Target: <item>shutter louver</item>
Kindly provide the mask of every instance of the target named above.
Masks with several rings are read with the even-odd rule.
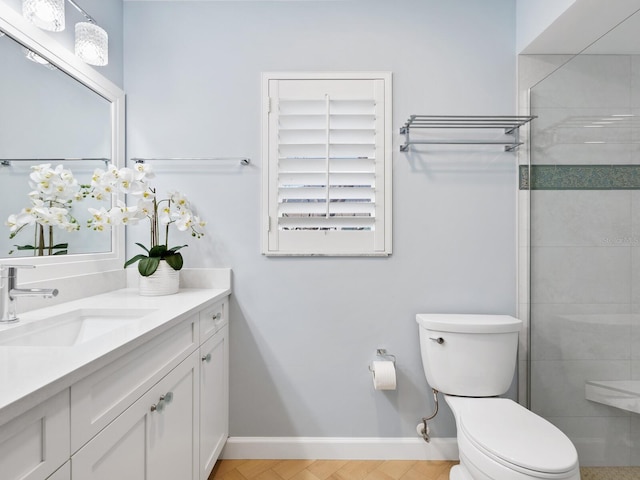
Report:
[[[326,94],[325,100],[294,100],[280,99],[278,117],[278,228],[282,230],[362,230],[373,231],[375,227],[376,132],[375,123],[375,99],[349,100],[335,99]]]

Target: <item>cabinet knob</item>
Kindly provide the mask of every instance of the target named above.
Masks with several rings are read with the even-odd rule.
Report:
[[[202,356],[201,360],[204,362],[210,362],[211,358],[211,353],[207,353],[209,354]]]
[[[173,398],[173,392],[167,392],[167,393],[163,395],[160,397],[160,401],[167,403],[171,403],[171,402]]]
[[[167,393],[160,396],[159,400],[156,404],[152,404],[150,408],[150,412],[154,412],[158,411],[159,412],[163,410],[165,405],[166,404],[170,403],[173,399],[173,392],[167,392]]]
[[[221,317],[221,312],[216,312],[218,313],[213,314],[211,318],[212,318],[212,320],[216,321],[220,319]]]

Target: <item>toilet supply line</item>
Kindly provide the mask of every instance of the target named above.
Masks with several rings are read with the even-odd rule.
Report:
[[[417,433],[422,436],[423,440],[428,443],[430,442],[429,428],[427,422],[432,419],[437,415],[439,408],[438,398],[437,393],[438,395],[438,390],[432,388],[434,399],[435,405],[435,409],[433,413],[429,416],[423,417],[421,423],[418,424],[416,428]]]

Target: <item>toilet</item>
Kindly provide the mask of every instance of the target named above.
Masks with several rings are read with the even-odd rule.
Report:
[[[508,390],[514,375],[518,344],[518,333],[523,322],[510,316],[499,315],[418,314],[416,318],[419,328],[422,361],[426,378],[432,388],[443,394],[455,417],[460,464],[453,467],[450,473],[450,480],[580,480],[577,451],[569,438],[555,426],[510,399],[497,398]]]

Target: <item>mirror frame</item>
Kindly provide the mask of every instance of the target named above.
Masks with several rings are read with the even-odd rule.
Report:
[[[53,64],[61,70],[111,103],[111,162],[120,168],[125,165],[125,94],[120,88],[98,72],[80,60],[70,51],[59,43],[46,32],[29,23],[20,13],[8,6],[0,3],[0,29]],[[21,282],[47,281],[58,278],[84,275],[123,269],[125,254],[124,230],[118,227],[112,228],[111,251],[103,253],[83,254],[64,256],[25,257],[18,258],[1,257],[0,264],[23,265],[35,265],[39,267],[21,272]]]

